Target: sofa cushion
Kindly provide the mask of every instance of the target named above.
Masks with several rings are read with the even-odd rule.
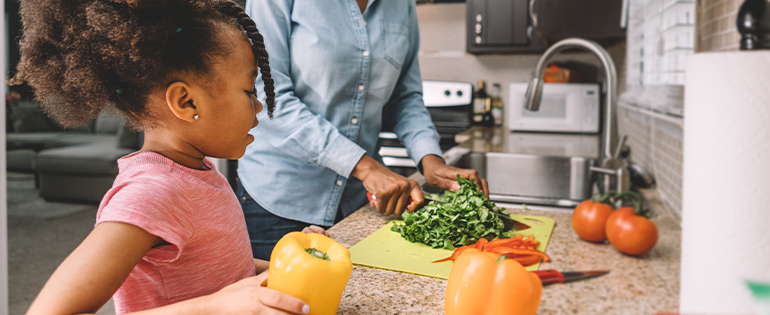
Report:
[[[124,125],[124,121],[125,119],[117,114],[113,113],[108,110],[105,110],[96,118],[95,123],[95,134],[117,134],[120,127]]]
[[[116,136],[117,140],[116,144],[118,148],[122,148],[133,149],[137,150],[141,148],[142,145],[140,137],[140,133],[135,132],[125,125],[123,125],[118,131]]]
[[[32,132],[51,131],[56,130],[55,125],[42,110],[38,102],[20,102],[11,107],[10,119],[13,123],[13,128],[15,132]]]
[[[79,145],[100,142],[110,141],[114,144],[116,140],[114,135],[97,135],[88,133],[70,132],[30,132],[26,133],[8,133],[6,137],[6,146],[7,150],[20,149],[31,149],[36,151],[73,145]]]
[[[47,201],[64,201],[82,203],[89,203],[98,204],[106,193],[113,185],[116,175],[65,174],[54,173],[42,173],[38,176],[40,181],[39,194]]]
[[[36,152],[30,149],[21,149],[19,150],[11,150],[6,152],[6,164],[7,170],[11,171],[22,172],[34,172],[33,163]]]
[[[114,144],[102,143],[96,143],[85,145],[70,146],[66,147],[46,150],[36,154],[34,166],[35,170],[40,173],[59,173],[103,175],[107,174],[114,175],[118,174],[118,166],[116,161],[121,157],[136,151],[132,149],[117,148]]]
[[[105,145],[110,145],[114,146],[116,142],[117,138],[113,135],[86,134],[74,133],[63,133],[58,137],[51,143],[50,148],[57,148],[70,146],[77,145],[94,144]]]
[[[38,151],[51,146],[62,133],[63,132],[26,132],[24,133],[8,133],[6,136],[6,146],[7,150],[20,149],[32,149]]]

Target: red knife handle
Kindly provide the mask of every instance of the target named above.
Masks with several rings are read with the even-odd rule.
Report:
[[[545,270],[539,270],[531,272],[540,278],[543,285],[551,284],[556,283],[564,283],[565,277],[563,274],[558,271],[551,269]]]

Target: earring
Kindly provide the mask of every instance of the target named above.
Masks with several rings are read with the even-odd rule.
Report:
[[[193,119],[197,121],[199,117],[197,114],[194,114],[193,117]]]

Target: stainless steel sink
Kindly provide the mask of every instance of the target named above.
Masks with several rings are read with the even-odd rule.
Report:
[[[568,207],[574,207],[580,202],[591,197],[594,179],[590,168],[598,163],[597,159],[576,156],[570,157],[546,156],[539,155],[492,152],[471,152],[461,157],[454,165],[461,168],[469,168],[476,169],[488,182],[490,190],[490,200],[497,202],[535,204]]]

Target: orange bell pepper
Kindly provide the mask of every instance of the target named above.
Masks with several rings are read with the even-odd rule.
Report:
[[[449,276],[445,299],[445,315],[465,315],[469,314],[482,315],[501,315],[505,314],[536,315],[542,294],[542,281],[534,274],[529,272],[519,263],[511,259],[505,259],[499,255],[488,252],[483,252],[471,247],[463,251],[455,261]]]

